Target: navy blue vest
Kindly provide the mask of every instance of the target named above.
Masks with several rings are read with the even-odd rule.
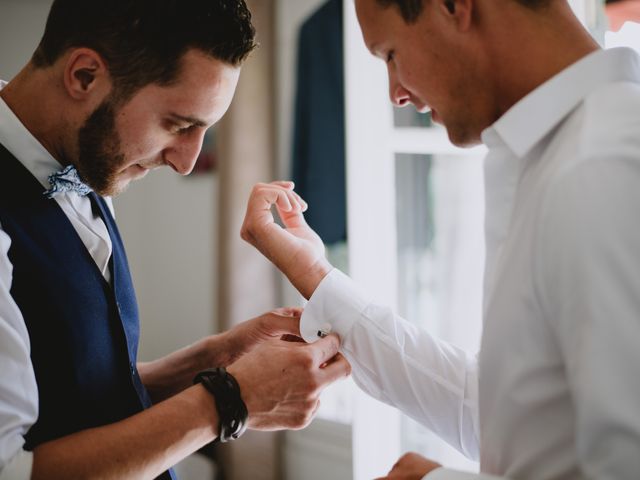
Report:
[[[94,211],[102,217],[109,231],[113,246],[110,268],[113,287],[108,284],[70,222],[56,201],[45,198],[42,185],[0,144],[0,168],[4,176],[0,193],[0,225],[12,240],[8,254],[13,267],[12,295],[23,315],[30,336],[32,360],[39,392],[39,418],[27,433],[25,448],[29,450],[44,442],[85,429],[104,425],[124,419],[149,407],[151,402],[136,369],[139,328],[137,304],[122,241],[113,218],[103,199],[92,193],[91,198]],[[174,476],[167,471],[160,478],[168,480]]]

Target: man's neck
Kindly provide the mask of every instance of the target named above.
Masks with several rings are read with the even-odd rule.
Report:
[[[497,102],[496,109],[501,116],[520,100],[532,91],[576,62],[600,48],[596,42],[573,14],[567,2],[553,2],[545,12],[534,14],[525,10],[514,9],[510,18],[505,18],[504,28],[496,34],[494,55],[495,61],[493,68],[496,81]]]
[[[0,91],[0,97],[7,105],[25,127],[47,150],[52,156],[62,164],[67,163],[61,160],[67,158],[64,147],[67,139],[66,133],[69,122],[66,116],[68,113],[55,108],[55,86],[47,83],[45,72],[28,65]]]

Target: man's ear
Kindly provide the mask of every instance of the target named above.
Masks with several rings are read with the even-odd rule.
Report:
[[[449,17],[452,20],[454,20],[459,30],[464,31],[468,30],[472,24],[473,12],[475,0],[438,0],[442,13]]]
[[[105,63],[101,56],[94,50],[86,48],[79,48],[71,51],[67,58],[64,71],[64,83],[65,89],[70,96],[77,100],[81,100],[86,99],[96,94],[103,96],[109,91],[111,86],[109,73]]]

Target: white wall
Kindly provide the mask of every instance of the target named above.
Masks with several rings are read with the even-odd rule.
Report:
[[[39,43],[43,30],[51,0],[0,0],[0,78],[7,81],[14,77],[26,63]]]
[[[168,168],[152,172],[144,179],[131,185],[130,189],[114,200],[117,221],[125,242],[141,312],[141,333],[140,356],[144,361],[157,358],[214,332],[216,325],[214,317],[215,265],[217,210],[215,206],[217,194],[217,178],[211,174],[181,177]]]

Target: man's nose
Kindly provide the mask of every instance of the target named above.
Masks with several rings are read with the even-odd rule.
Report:
[[[411,97],[408,90],[401,85],[403,84],[398,81],[398,77],[395,72],[395,70],[391,65],[386,68],[388,68],[387,72],[389,75],[389,97],[392,103],[397,107],[403,107],[411,101]]]
[[[403,107],[410,103],[410,94],[394,76],[390,74],[389,81],[389,93],[392,104],[398,107]]]
[[[165,151],[164,159],[166,163],[178,173],[182,175],[188,175],[193,169],[202,148],[204,133],[200,135],[187,136],[178,140],[172,147]]]

